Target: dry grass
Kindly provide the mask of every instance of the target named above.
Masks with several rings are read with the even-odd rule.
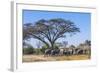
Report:
[[[51,57],[53,56],[45,57],[42,55],[23,55],[22,60],[24,62],[33,62],[46,61],[62,61],[67,60],[65,61],[76,60],[85,60],[90,59],[90,56],[88,55],[79,55],[65,56],[59,56]]]

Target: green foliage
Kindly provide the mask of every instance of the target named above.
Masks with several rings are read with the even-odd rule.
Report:
[[[44,53],[40,50],[42,49],[35,49],[35,54],[37,55],[42,54]]]
[[[54,49],[59,49],[59,45],[58,44],[54,44]]]
[[[35,52],[33,48],[31,47],[29,48],[23,48],[23,54],[34,54]]]
[[[45,46],[42,46],[41,52],[44,53],[45,53],[45,50],[48,49],[48,46],[44,45]]]

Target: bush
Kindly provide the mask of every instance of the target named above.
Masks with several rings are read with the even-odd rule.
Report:
[[[34,48],[30,47],[31,48],[23,48],[23,54],[34,54],[35,53]]]
[[[42,54],[44,53],[40,50],[42,49],[35,49],[35,54],[40,55],[38,54]]]

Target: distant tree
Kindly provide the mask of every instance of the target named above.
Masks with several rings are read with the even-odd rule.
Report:
[[[91,46],[91,41],[87,40],[85,42],[86,45]]]
[[[61,18],[58,18],[54,19],[46,20],[42,19],[38,21],[34,24],[29,23],[27,24],[28,23],[24,24],[23,28],[24,26],[23,33],[23,39],[32,38],[38,39],[39,40],[45,44],[50,48],[51,46],[51,49],[54,49],[54,45],[59,38],[63,38],[66,37],[65,33],[66,33],[70,34],[75,33],[80,31],[79,28],[77,28],[74,24],[74,23],[69,20],[66,20]]]
[[[72,49],[76,47],[74,45],[71,45],[68,47]]]
[[[23,55],[26,54],[34,54],[35,52],[34,48],[30,46],[29,47],[23,48]]]
[[[65,49],[67,47],[68,43],[68,41],[63,41],[62,43]]]

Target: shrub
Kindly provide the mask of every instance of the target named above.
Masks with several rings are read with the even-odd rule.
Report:
[[[38,54],[42,54],[44,53],[40,50],[42,49],[35,49],[35,54],[40,55]]]
[[[35,53],[34,48],[30,47],[28,48],[23,48],[23,54],[34,54]]]

